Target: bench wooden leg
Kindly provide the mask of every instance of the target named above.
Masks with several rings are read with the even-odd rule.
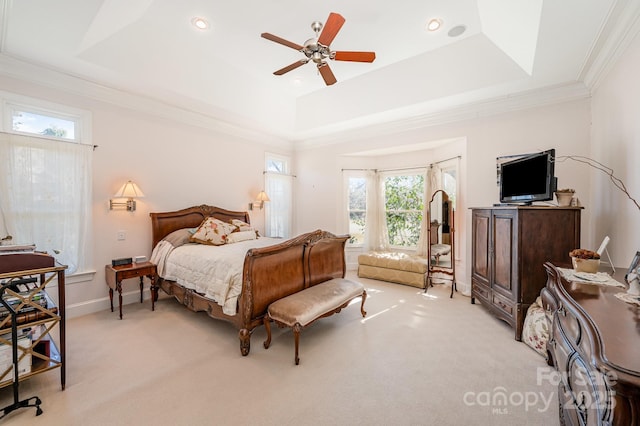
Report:
[[[361,311],[362,317],[366,317],[367,312],[364,310],[364,306],[367,295],[366,290],[363,290],[362,298],[361,303]]]
[[[265,349],[268,349],[270,345],[271,341],[271,331],[270,322],[271,322],[269,317],[267,313],[264,318],[263,321],[266,331],[267,335],[267,339],[264,341],[263,345]]]
[[[298,365],[299,363],[299,339],[300,333],[302,326],[298,323],[296,323],[293,327],[294,340],[295,348],[295,364]]]

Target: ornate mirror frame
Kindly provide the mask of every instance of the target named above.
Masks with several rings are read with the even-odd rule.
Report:
[[[455,215],[453,204],[444,190],[437,190],[432,195],[427,212],[428,236],[427,263],[428,265],[425,286],[425,293],[432,284],[434,274],[438,274],[438,279],[450,280],[452,284],[450,297],[453,297],[454,290],[457,291],[456,287],[455,272],[455,224],[454,219]],[[447,256],[450,260],[450,267],[440,265],[440,256]],[[443,240],[443,234],[448,234],[448,245]],[[442,223],[437,221],[442,218]],[[435,205],[438,210],[433,209]]]

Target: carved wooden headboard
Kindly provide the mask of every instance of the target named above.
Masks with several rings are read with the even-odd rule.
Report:
[[[152,226],[152,250],[160,240],[172,232],[179,229],[186,228],[195,228],[207,217],[212,216],[223,221],[228,222],[232,219],[238,219],[250,224],[250,220],[248,212],[229,211],[218,207],[206,205],[199,205],[176,211],[170,212],[150,213]]]

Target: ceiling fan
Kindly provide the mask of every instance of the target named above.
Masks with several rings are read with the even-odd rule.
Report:
[[[375,52],[339,51],[331,51],[329,46],[345,22],[345,20],[340,14],[334,13],[330,13],[325,25],[318,21],[314,21],[311,26],[316,36],[304,42],[304,45],[299,45],[269,33],[262,33],[261,37],[294,49],[303,53],[306,57],[274,72],[273,75],[282,75],[312,61],[316,64],[319,72],[327,85],[331,85],[337,82],[337,81],[327,62],[327,59],[339,61],[366,62],[373,62],[375,59]]]

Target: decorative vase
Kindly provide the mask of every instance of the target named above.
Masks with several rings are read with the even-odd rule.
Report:
[[[572,262],[574,270],[577,272],[595,273],[598,272],[599,265],[600,263],[600,259],[584,259],[580,258],[572,257]]]
[[[558,206],[564,207],[569,206],[570,206],[574,195],[574,192],[561,192],[557,191],[555,194],[557,199]]]

